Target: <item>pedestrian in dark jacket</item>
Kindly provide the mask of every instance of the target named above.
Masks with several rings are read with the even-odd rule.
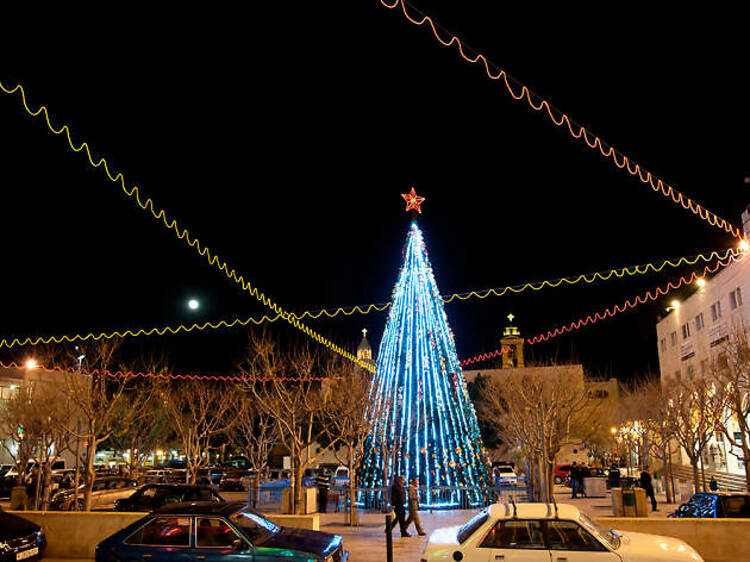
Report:
[[[397,519],[399,525],[402,537],[406,537],[410,536],[406,528],[404,503],[406,502],[405,491],[405,479],[402,475],[397,477],[395,477],[391,488],[391,503],[392,509],[395,514],[395,519],[392,519],[390,525],[390,531],[394,527]]]
[[[318,492],[318,512],[323,513],[327,513],[328,493],[330,486],[330,477],[325,469],[322,469],[315,481]]]
[[[569,478],[572,491],[571,499],[576,499],[579,487],[580,475],[580,470],[576,462],[573,462],[569,474]]]
[[[640,474],[640,487],[644,489],[647,497],[651,499],[652,507],[652,511],[658,511],[655,496],[654,490],[652,482],[652,478],[648,470],[648,466],[645,466]]]
[[[424,536],[425,533],[422,527],[418,512],[419,510],[419,478],[411,479],[408,489],[408,509],[409,513],[405,523],[406,530],[413,521],[419,536]]]

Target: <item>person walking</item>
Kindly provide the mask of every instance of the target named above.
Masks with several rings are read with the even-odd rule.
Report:
[[[578,466],[574,460],[570,469],[569,476],[572,493],[571,499],[577,499],[578,488],[580,476],[580,471]]]
[[[425,536],[425,533],[422,527],[420,518],[418,513],[419,509],[419,478],[415,478],[410,481],[408,489],[408,511],[409,513],[405,523],[405,528],[408,530],[409,525],[413,522],[419,536]]]
[[[648,466],[644,466],[640,474],[640,487],[644,489],[648,498],[650,498],[652,506],[652,511],[658,511],[651,475],[648,471]]]
[[[586,464],[587,463],[582,463],[579,468],[579,478],[578,491],[581,497],[586,497],[585,482],[585,478],[590,477],[590,471]]]
[[[405,487],[404,489],[405,479],[402,475],[394,478],[391,490],[391,501],[392,511],[396,515],[391,519],[389,531],[392,531],[397,519],[399,525],[402,537],[408,537],[410,536],[406,528],[404,504],[406,500],[405,495]]]
[[[318,513],[327,513],[328,495],[330,484],[330,478],[326,469],[322,469],[317,476],[315,481],[318,493]]]

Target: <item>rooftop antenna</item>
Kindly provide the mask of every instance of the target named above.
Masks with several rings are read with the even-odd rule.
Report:
[[[516,504],[512,495],[510,497],[510,502],[513,507],[513,518],[516,519],[517,519],[517,508]]]
[[[552,503],[554,507],[555,513],[555,519],[558,519],[558,507],[555,499],[553,495],[552,498]]]

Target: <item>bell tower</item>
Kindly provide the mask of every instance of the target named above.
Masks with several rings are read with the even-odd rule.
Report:
[[[372,349],[366,337],[367,330],[366,328],[362,330],[363,337],[357,349],[357,358],[361,361],[367,362],[371,364],[373,363],[372,358]]]
[[[502,358],[502,368],[523,368],[525,365],[523,352],[524,340],[517,327],[513,326],[514,315],[511,313],[507,315],[508,323],[504,330],[501,340],[501,348],[503,349]]]

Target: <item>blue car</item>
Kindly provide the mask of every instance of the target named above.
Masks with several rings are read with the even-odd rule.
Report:
[[[104,540],[97,546],[95,558],[97,562],[191,562],[195,560],[210,562],[247,562],[298,561],[345,562],[349,553],[344,550],[341,536],[322,532],[279,527],[242,502],[221,503],[207,502],[193,502],[168,505],[139,520]]]

